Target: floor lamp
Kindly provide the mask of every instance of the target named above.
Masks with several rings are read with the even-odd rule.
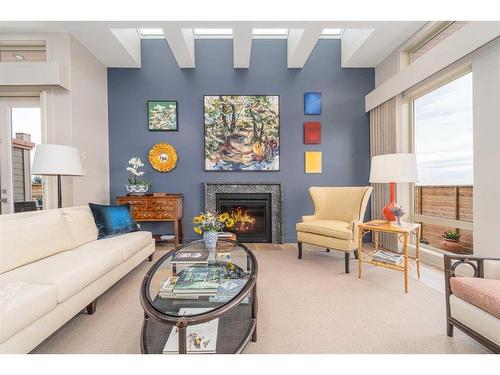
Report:
[[[49,176],[57,176],[58,192],[58,208],[62,208],[62,191],[61,176],[83,176],[83,169],[78,149],[72,146],[49,144],[41,144],[36,146],[31,173],[34,175]]]

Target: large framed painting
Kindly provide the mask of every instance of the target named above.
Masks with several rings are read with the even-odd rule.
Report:
[[[151,131],[178,131],[178,121],[177,102],[169,100],[148,100],[147,103],[148,129]]]
[[[204,154],[206,171],[279,171],[280,143],[280,125],[279,96],[263,95],[232,96],[226,95],[204,96],[204,113],[205,145]]]

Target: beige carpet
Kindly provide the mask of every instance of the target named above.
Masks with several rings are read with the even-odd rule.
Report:
[[[343,254],[306,249],[302,261],[296,260],[296,252],[282,247],[273,250],[257,248],[255,252],[259,265],[258,285],[259,301],[258,328],[258,342],[248,344],[245,353],[488,353],[486,349],[456,329],[455,338],[448,338],[445,333],[445,313],[444,294],[416,279],[410,279],[410,293],[404,294],[402,274],[391,270],[365,266],[364,278],[358,281],[356,271],[348,275],[343,273]],[[139,300],[139,289],[143,276],[151,266],[152,262],[144,262],[98,299],[97,312],[93,315],[79,314],[35,349],[33,353],[140,353],[139,338],[143,316],[143,312]],[[352,271],[357,270],[354,258],[351,264]],[[155,255],[156,260],[164,251],[157,251]],[[423,269],[424,277],[431,269]]]

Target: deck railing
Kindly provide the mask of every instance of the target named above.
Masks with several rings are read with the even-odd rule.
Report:
[[[473,253],[473,234],[472,230],[473,210],[473,186],[462,185],[464,186],[416,186],[415,191],[415,206],[414,221],[422,223],[422,241],[436,248],[440,248],[441,236],[447,230],[459,231],[461,235],[460,241],[462,247],[460,252],[469,253]]]

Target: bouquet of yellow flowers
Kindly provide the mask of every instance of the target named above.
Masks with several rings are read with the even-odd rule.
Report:
[[[193,218],[193,224],[195,224],[194,228],[194,232],[201,235],[202,233],[212,231],[218,232],[225,228],[230,228],[234,226],[235,220],[227,213],[218,214],[217,212],[208,212],[204,213],[201,213]]]

